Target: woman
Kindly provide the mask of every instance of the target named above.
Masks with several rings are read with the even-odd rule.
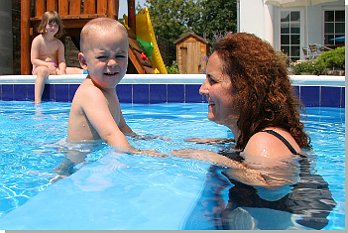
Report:
[[[207,64],[206,73],[206,78],[199,90],[201,94],[206,96],[208,101],[208,119],[229,128],[234,136],[236,143],[218,153],[203,150],[185,149],[171,152],[176,156],[209,161],[221,166],[230,168],[223,172],[234,185],[229,191],[229,202],[226,208],[221,213],[223,221],[222,226],[226,229],[281,229],[285,226],[267,225],[271,228],[263,228],[261,219],[255,213],[255,209],[266,208],[269,215],[280,216],[280,212],[284,214],[289,218],[289,213],[302,214],[310,207],[306,204],[298,206],[293,203],[310,197],[299,197],[296,187],[300,184],[306,183],[309,174],[309,164],[304,150],[310,149],[310,139],[304,130],[304,124],[300,121],[299,100],[294,96],[290,81],[288,77],[286,64],[277,55],[270,44],[251,34],[243,33],[230,33],[217,42]],[[326,225],[326,217],[335,204],[327,187],[327,183],[319,176],[310,176],[319,179],[319,184],[310,190],[314,191],[320,187],[323,191],[323,196],[317,196],[321,192],[312,191],[313,198],[324,198],[328,206],[324,206],[324,213],[311,215],[308,223],[299,223],[307,227],[319,229]],[[237,216],[245,216],[246,213],[251,215],[249,223],[237,226],[235,220]],[[187,141],[201,143],[210,141],[206,139],[190,139]]]

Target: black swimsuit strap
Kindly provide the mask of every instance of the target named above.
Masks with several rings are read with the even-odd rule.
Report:
[[[259,132],[265,132],[275,136],[276,137],[284,143],[290,151],[292,153],[296,155],[302,155],[298,153],[285,138],[281,135],[273,130],[262,130]]]

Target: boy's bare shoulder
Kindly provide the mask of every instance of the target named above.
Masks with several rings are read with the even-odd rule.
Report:
[[[101,90],[96,86],[93,83],[90,79],[85,79],[80,85],[76,91],[75,95],[76,97],[85,99],[86,101],[100,97],[104,97],[104,96]]]

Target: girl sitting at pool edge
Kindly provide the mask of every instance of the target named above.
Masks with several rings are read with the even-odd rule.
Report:
[[[83,74],[83,69],[76,67],[67,67],[65,62],[64,45],[59,38],[63,35],[63,25],[59,15],[56,11],[48,11],[43,14],[42,19],[38,27],[38,31],[39,35],[34,38],[32,42],[31,53],[31,62],[33,67],[32,72],[33,75],[37,75],[35,83],[35,96],[34,103],[37,104],[41,102],[42,96],[45,86],[45,82],[49,75],[74,74]]]

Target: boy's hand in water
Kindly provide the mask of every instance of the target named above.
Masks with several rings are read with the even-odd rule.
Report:
[[[56,182],[61,179],[63,179],[67,177],[66,175],[57,175],[48,182],[51,184],[52,184]]]

